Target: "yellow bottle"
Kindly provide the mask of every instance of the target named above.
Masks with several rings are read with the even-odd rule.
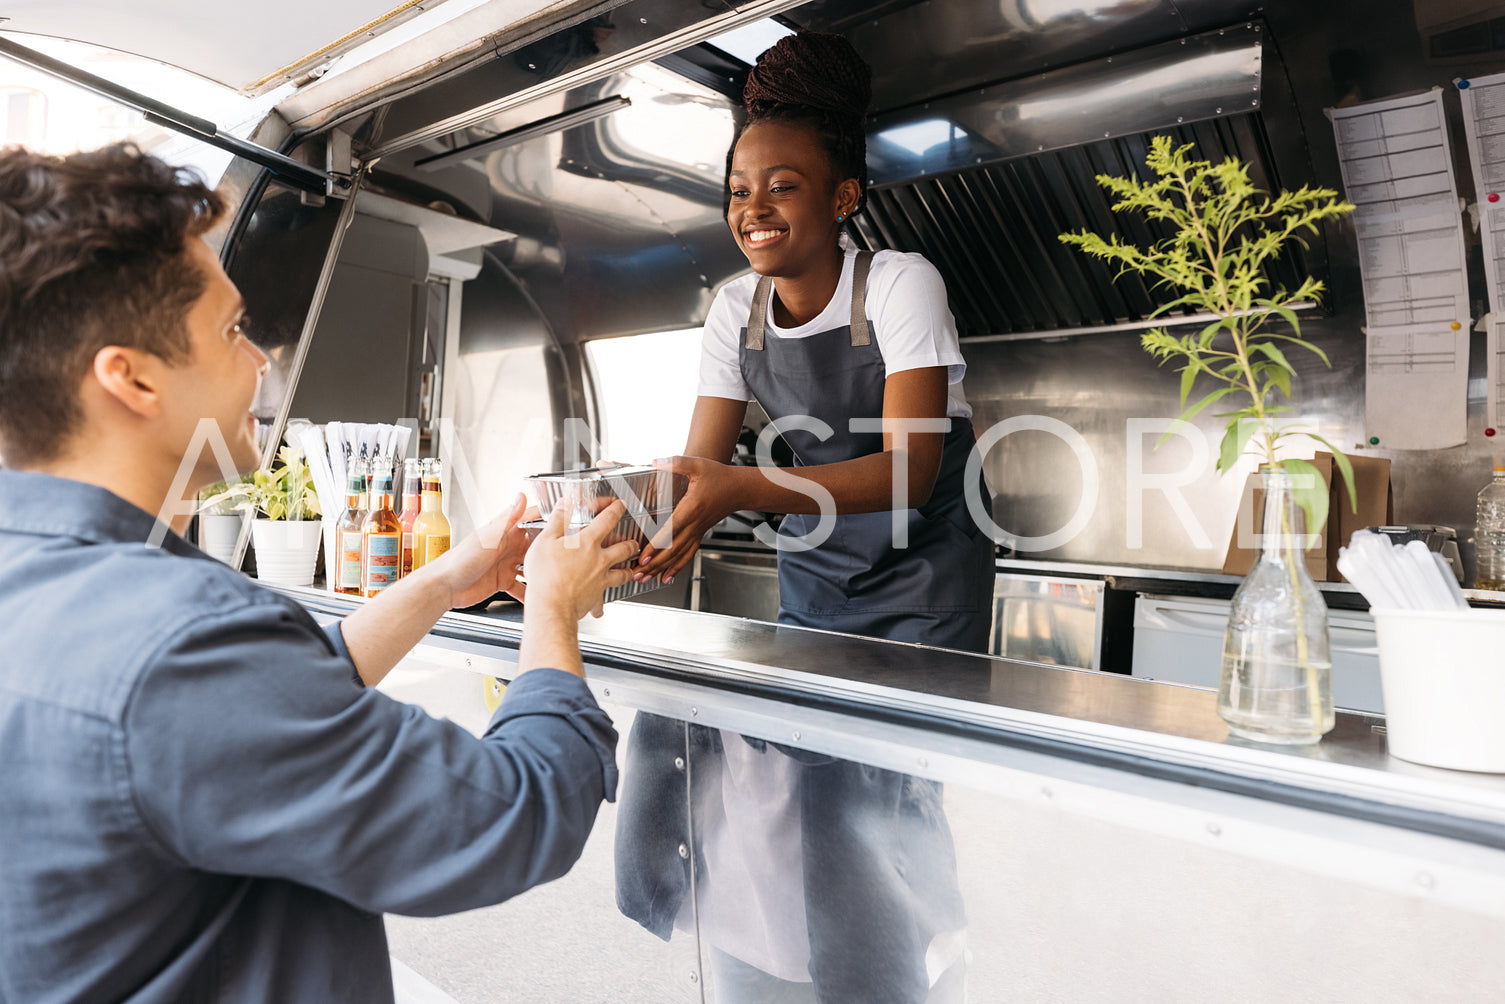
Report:
[[[437,458],[423,461],[420,511],[413,524],[413,553],[412,568],[416,570],[449,550],[451,539],[451,528],[442,508],[442,462]]]

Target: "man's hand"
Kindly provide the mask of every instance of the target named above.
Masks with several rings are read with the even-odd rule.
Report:
[[[537,509],[528,509],[526,497],[520,493],[507,511],[466,538],[428,566],[450,592],[450,608],[462,608],[479,603],[499,592],[508,592],[520,599],[524,598],[525,587],[518,579],[517,572],[529,548],[528,535],[518,526],[522,522],[538,519]]]
[[[524,628],[519,653],[519,672],[546,666],[583,676],[583,664],[578,645],[578,622],[588,611],[601,615],[604,589],[625,584],[631,578],[629,569],[613,567],[629,560],[638,550],[635,541],[611,541],[612,533],[625,512],[625,505],[618,499],[575,535],[565,536],[573,506],[565,501],[553,511],[546,526],[527,553],[524,571],[529,587],[524,613]]]
[[[591,611],[600,614],[604,589],[625,584],[632,578],[630,569],[613,567],[628,561],[638,552],[638,544],[629,540],[613,540],[612,535],[626,511],[624,502],[614,500],[577,534],[565,535],[574,506],[564,501],[551,512],[547,525],[527,552],[524,564],[524,574],[529,592],[528,609],[545,608],[552,613],[568,616],[577,621]]]

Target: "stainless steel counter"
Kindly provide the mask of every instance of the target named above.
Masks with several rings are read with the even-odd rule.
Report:
[[[1232,739],[1215,712],[1215,695],[1206,691],[1105,673],[1074,670],[668,608],[610,603],[603,618],[583,621],[581,643],[587,662],[627,674],[745,694],[852,718],[913,726],[941,737],[961,735],[989,743],[1482,844],[1505,849],[1505,777],[1434,769],[1398,760],[1387,755],[1382,718],[1339,711],[1336,728],[1315,746],[1284,748]],[[514,659],[521,628],[521,608],[509,603],[484,614],[449,614],[431,633],[432,644]],[[311,589],[287,589],[313,612],[338,617],[359,601]]]

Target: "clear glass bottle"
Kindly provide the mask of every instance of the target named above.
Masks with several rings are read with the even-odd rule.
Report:
[[[371,462],[372,475],[369,483],[370,509],[362,526],[362,595],[369,598],[377,595],[400,578],[401,542],[401,525],[392,504],[393,492],[393,472],[390,460],[379,458]]]
[[[1494,461],[1492,481],[1477,494],[1475,537],[1476,571],[1475,589],[1505,590],[1505,461],[1497,457]]]
[[[436,458],[423,461],[421,506],[420,512],[413,525],[413,537],[414,543],[413,568],[417,569],[446,552],[450,546],[451,527],[442,509],[442,462]]]
[[[1233,595],[1225,638],[1217,711],[1235,736],[1267,743],[1296,744],[1316,742],[1334,726],[1329,639],[1325,601],[1303,565],[1303,512],[1295,502],[1288,473],[1282,468],[1266,468],[1261,471],[1265,494],[1261,556]]]
[[[335,591],[342,594],[359,595],[361,590],[362,568],[361,529],[366,513],[362,500],[366,491],[365,478],[360,464],[351,460],[346,490],[346,506],[337,519],[335,534],[337,555],[333,570],[326,570],[326,574],[336,576]]]
[[[403,485],[402,492],[403,506],[399,516],[399,521],[402,527],[402,546],[401,575],[405,576],[411,572],[413,567],[413,525],[420,511],[421,499],[421,470],[420,461],[414,457],[403,460]]]

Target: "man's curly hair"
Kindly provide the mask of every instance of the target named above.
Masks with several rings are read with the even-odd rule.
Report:
[[[191,171],[172,167],[126,143],[65,157],[45,156],[19,148],[0,149],[0,456],[9,467],[33,464],[57,457],[81,416],[77,392],[99,349],[111,345],[134,347],[175,363],[188,357],[187,313],[205,289],[205,277],[186,259],[187,240],[203,236],[224,214],[224,200]]]

